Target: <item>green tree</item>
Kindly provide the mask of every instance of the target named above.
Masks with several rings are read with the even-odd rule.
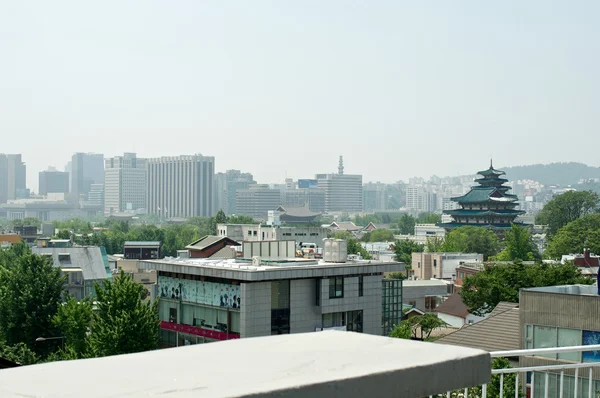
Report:
[[[342,231],[334,234],[332,238],[339,239],[343,239],[347,241],[347,254],[356,254],[361,255],[363,259],[371,259],[372,257],[356,238],[356,237],[347,231]]]
[[[259,224],[259,222],[255,221],[252,217],[240,215],[236,215],[232,216],[228,216],[227,223],[234,224]]]
[[[9,345],[24,343],[38,354],[46,354],[55,346],[49,342],[45,344],[34,344],[37,337],[54,337],[56,330],[51,320],[57,312],[63,293],[65,279],[58,268],[53,267],[49,260],[43,257],[27,253],[12,259],[10,264],[0,267],[0,340],[4,341]]]
[[[594,192],[588,191],[569,191],[555,197],[546,204],[540,213],[536,216],[536,223],[548,226],[548,233],[551,237],[558,232],[558,230],[569,223],[574,221],[584,216],[597,211],[598,205],[600,201],[600,196]]]
[[[496,260],[501,261],[532,261],[537,259],[541,259],[536,246],[531,236],[526,228],[515,224],[511,224],[511,229],[507,231],[506,230],[504,243],[506,247],[496,256]]]
[[[66,350],[72,350],[75,354],[77,358],[81,358],[86,355],[88,346],[88,335],[92,318],[92,303],[88,300],[77,301],[74,297],[69,297],[66,302],[59,306],[57,314],[53,317],[53,323],[60,332],[60,335],[65,337],[65,342]]]
[[[463,301],[473,314],[482,316],[492,311],[500,301],[505,301],[517,303],[519,299],[519,289],[535,287],[577,284],[590,284],[594,282],[591,278],[582,276],[578,268],[571,264],[525,264],[516,262],[508,264],[496,265],[486,265],[482,271],[472,276],[467,276],[460,292]]]
[[[398,227],[400,234],[413,234],[416,222],[415,218],[407,214],[404,214],[403,216],[398,219]]]
[[[435,236],[433,237],[428,237],[425,246],[427,252],[434,253],[443,251],[444,243],[444,239],[440,237]]]
[[[420,213],[417,218],[416,223],[421,224],[436,224],[441,223],[441,217],[439,214],[424,212],[425,213]]]
[[[405,321],[401,321],[399,325],[395,325],[394,329],[390,332],[389,337],[396,338],[407,339],[411,339],[412,335],[412,328],[410,324],[407,320],[403,320]]]
[[[483,255],[486,260],[491,256],[497,255],[499,248],[499,242],[495,233],[488,229],[474,226],[464,226],[451,230],[446,236],[444,244],[440,250],[447,252],[479,253]]]
[[[38,218],[32,217],[27,217],[23,219],[22,224],[26,226],[35,226],[39,228],[41,227],[41,222]]]
[[[21,365],[31,365],[40,362],[40,358],[35,352],[31,350],[27,344],[23,343],[18,343],[12,346],[4,344],[0,341],[0,357],[13,362],[17,363]]]
[[[546,257],[558,259],[563,255],[574,253],[580,253],[585,247],[596,253],[600,253],[600,214],[588,214],[570,223],[559,229],[550,242],[545,252]]]
[[[425,340],[429,339],[433,331],[447,326],[447,323],[440,318],[436,314],[428,313],[427,314],[414,316],[404,320],[392,330],[389,336],[390,337],[409,339],[413,338],[418,339]]]
[[[219,210],[216,215],[215,218],[215,222],[218,224],[222,224],[227,223],[227,217],[224,211],[223,210]]]
[[[392,231],[385,229],[376,229],[371,232],[369,237],[369,241],[372,242],[387,242],[394,241],[394,234]]]
[[[57,239],[71,239],[71,233],[70,231],[65,229],[60,229],[62,230],[59,230],[55,237]]]
[[[424,245],[408,240],[398,240],[394,243],[392,248],[395,254],[396,261],[405,263],[406,268],[410,268],[412,263],[412,252],[424,252]]]
[[[90,349],[94,356],[104,356],[131,353],[152,350],[158,348],[159,337],[158,300],[153,303],[143,301],[146,295],[145,288],[140,284],[135,282],[130,275],[122,272],[111,281],[106,281],[103,286],[96,284],[97,302],[98,309],[94,311],[90,341]]]

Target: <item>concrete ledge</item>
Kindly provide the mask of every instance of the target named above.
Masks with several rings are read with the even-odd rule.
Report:
[[[162,397],[205,397],[214,398],[237,397],[340,397],[351,398],[404,397],[422,397],[455,389],[483,384],[489,382],[491,369],[489,352],[474,349],[373,336],[356,333],[331,331],[324,332],[252,338],[95,359],[49,363],[0,371],[0,397],[28,396],[49,397],[145,397],[158,395]]]

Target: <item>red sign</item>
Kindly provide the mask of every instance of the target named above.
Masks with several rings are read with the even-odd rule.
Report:
[[[161,321],[160,327],[165,330],[184,333],[208,338],[218,340],[222,340],[239,339],[240,335],[236,333],[229,333],[213,330],[205,329],[197,327],[186,325],[163,321]]]

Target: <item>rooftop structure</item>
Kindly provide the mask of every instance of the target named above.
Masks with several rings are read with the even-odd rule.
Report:
[[[220,236],[206,236],[190,244],[185,247],[189,254],[189,258],[220,258],[224,259],[236,257],[236,252],[231,246],[240,246],[240,243],[226,237]]]
[[[274,226],[254,224],[217,224],[217,236],[226,237],[238,242],[248,241],[290,240],[294,239],[299,246],[302,243],[314,243],[318,248],[323,248],[323,239],[327,238],[327,229],[322,227],[302,226]]]
[[[125,259],[135,260],[158,259],[162,257],[161,252],[161,241],[125,241],[124,244],[124,250],[123,254]]]
[[[302,206],[295,207],[289,206],[279,206],[276,211],[279,212],[279,218],[281,222],[289,224],[307,224],[313,222],[315,218],[321,215],[321,213],[311,211],[308,207]]]
[[[0,397],[26,396],[79,397],[84,390],[87,398],[127,396],[131,398],[168,395],[173,398],[200,396],[208,398],[260,397],[271,398],[284,396],[290,398],[318,397],[373,398],[394,396],[408,398],[422,397],[486,383],[490,380],[490,354],[484,351],[461,347],[430,344],[401,339],[393,339],[360,334],[330,331],[326,332],[266,337],[181,348],[74,361],[61,361],[0,371]],[[422,374],[435,375],[423,382]],[[107,383],[97,383],[99,378],[111,380]]]
[[[85,297],[92,297],[95,295],[94,282],[101,282],[112,277],[107,256],[105,262],[103,251],[98,247],[89,247],[32,247],[32,253],[40,255],[50,257],[54,266],[60,268],[62,272],[68,276],[66,283],[66,289],[69,294],[79,300]]]
[[[477,172],[482,177],[475,180],[479,185],[473,186],[467,194],[459,197],[454,197],[451,199],[460,205],[460,209],[450,210],[445,210],[444,214],[451,215],[453,222],[439,224],[447,229],[451,229],[462,226],[469,225],[488,228],[498,230],[503,230],[509,228],[516,218],[525,212],[516,209],[518,200],[517,196],[507,192],[512,188],[503,184],[508,181],[501,176],[506,174],[502,171],[494,169],[491,163],[489,169]]]

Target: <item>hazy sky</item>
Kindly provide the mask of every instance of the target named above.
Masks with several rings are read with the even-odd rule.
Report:
[[[468,174],[487,166],[491,154],[498,166],[578,160],[598,167],[600,108],[599,1],[396,1],[168,1],[43,1],[2,1],[0,8],[0,153],[23,153],[28,169],[28,186],[37,190],[37,173],[51,164],[62,169],[74,151],[105,153],[108,157],[132,150],[145,157],[200,153],[215,156],[217,172],[234,168],[252,172],[260,182],[279,182],[286,177],[309,178],[316,173],[336,171],[338,155],[343,154],[347,173],[362,173],[365,180],[395,181],[413,176]]]

